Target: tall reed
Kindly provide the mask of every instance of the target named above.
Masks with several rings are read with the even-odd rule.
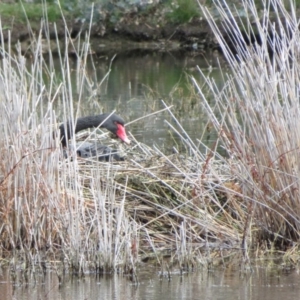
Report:
[[[296,14],[293,4],[288,12],[280,0],[265,1],[264,11],[258,11],[253,1],[243,1],[243,15],[240,9],[236,11],[229,10],[221,1],[216,1],[220,19],[214,19],[206,8],[202,8],[230,66],[230,72],[224,74],[225,84],[220,90],[212,79],[206,78],[207,85],[215,98],[215,107],[210,106],[196,81],[194,81],[210,119],[218,133],[220,143],[225,149],[228,157],[225,161],[232,177],[240,188],[231,192],[238,196],[240,201],[235,209],[239,219],[243,221],[243,247],[258,245],[265,247],[273,245],[282,249],[293,246],[299,240],[300,218],[300,199],[299,194],[300,158],[299,154],[300,140],[300,123],[299,84],[300,80],[299,49],[300,39]]]
[[[120,198],[117,194],[114,178],[115,170],[109,164],[103,167],[98,161],[88,167],[74,156],[67,158],[63,157],[58,136],[56,134],[60,122],[76,117],[79,113],[78,107],[73,104],[82,101],[84,91],[92,89],[92,80],[98,80],[86,73],[86,62],[90,52],[88,34],[84,40],[77,38],[77,44],[73,43],[67,28],[64,37],[65,46],[58,58],[59,67],[55,66],[50,47],[50,43],[47,21],[41,24],[41,32],[37,37],[31,36],[28,53],[23,53],[18,45],[14,48],[10,43],[2,44],[0,49],[2,57],[0,75],[1,90],[0,109],[1,124],[0,143],[1,154],[0,173],[0,193],[1,197],[0,208],[0,247],[3,254],[14,254],[15,259],[20,257],[29,263],[42,262],[53,258],[77,273],[89,271],[109,271],[119,266],[131,265],[133,261],[131,247],[131,241],[136,239],[138,234],[132,222],[125,216],[124,209],[125,194]],[[69,52],[76,56],[75,60],[69,57]],[[74,144],[74,138],[70,143]]]

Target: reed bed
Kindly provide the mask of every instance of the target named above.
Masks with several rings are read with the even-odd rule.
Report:
[[[272,57],[268,54],[270,43],[264,25],[255,24],[266,42],[254,47],[238,47],[238,60],[228,47],[208,11],[204,10],[229,62],[231,73],[224,75],[224,87],[219,90],[211,78],[203,76],[210,93],[208,98],[215,97],[212,106],[196,79],[192,79],[209,119],[208,127],[212,124],[218,134],[214,145],[209,147],[200,140],[195,142],[188,135],[166,103],[165,108],[174,122],[168,124],[173,133],[180,138],[188,152],[166,155],[159,149],[141,144],[132,137],[132,147],[120,149],[127,154],[124,162],[101,162],[94,159],[82,159],[74,155],[64,156],[57,134],[58,124],[80,114],[79,109],[84,93],[94,94],[103,81],[86,71],[86,62],[90,52],[88,36],[74,44],[67,30],[65,36],[65,52],[59,54],[60,68],[54,67],[52,54],[45,47],[45,39],[32,37],[30,56],[25,56],[18,47],[13,52],[11,45],[2,45],[0,79],[2,91],[0,102],[1,137],[0,190],[0,250],[3,258],[8,257],[15,269],[23,262],[22,266],[45,269],[48,263],[55,266],[59,279],[65,271],[75,274],[114,272],[129,272],[135,281],[137,265],[151,260],[162,267],[175,265],[183,270],[231,261],[232,253],[242,253],[246,261],[250,250],[265,251],[273,246],[280,250],[297,246],[299,231],[299,201],[298,196],[299,174],[299,118],[297,46],[299,42],[295,19],[281,7],[280,13],[285,15],[289,25],[289,35],[284,35],[284,30],[280,30],[280,43],[275,43]],[[219,11],[224,17],[224,24],[238,35],[239,29],[221,6]],[[95,130],[75,137],[69,143],[75,147],[75,141],[87,137],[101,139],[104,135]],[[256,9],[247,2],[244,8],[255,16]],[[68,57],[69,47],[76,56],[75,62]],[[75,98],[79,105],[74,107]],[[264,20],[268,18],[267,11]]]
[[[226,224],[226,219],[218,219],[218,211],[207,207],[207,201],[213,201],[218,185],[227,179],[221,162],[214,164],[215,159],[209,150],[207,156],[200,152],[190,139],[183,138],[192,156],[176,154],[168,156],[135,140],[130,149],[125,149],[127,155],[125,163],[106,163],[91,159],[82,159],[71,153],[66,159],[57,135],[59,124],[80,114],[80,106],[84,94],[94,95],[103,80],[86,71],[86,62],[90,53],[88,36],[73,42],[66,28],[64,53],[59,53],[60,66],[55,68],[52,55],[48,49],[47,24],[41,23],[43,35],[33,36],[27,53],[23,53],[20,47],[7,44],[1,44],[1,57],[0,81],[2,91],[0,100],[1,130],[0,147],[1,151],[0,180],[0,249],[2,257],[11,262],[12,269],[46,269],[48,265],[54,266],[59,278],[66,272],[77,274],[112,272],[130,272],[134,277],[138,264],[152,259],[159,265],[164,266],[166,257],[170,265],[175,264],[182,269],[195,267],[201,264],[207,265],[214,253],[218,262],[223,260],[233,248],[238,248],[239,233],[232,218],[231,224]],[[70,142],[75,150],[75,140],[104,137],[98,130],[75,136]],[[67,55],[71,52],[75,54],[76,61]],[[165,110],[172,114],[171,110],[166,106]],[[222,206],[216,204],[219,210],[223,210]],[[227,194],[222,188],[220,193]]]
[[[225,86],[220,90],[211,79],[206,78],[208,86],[216,101],[214,107],[210,106],[196,81],[194,81],[205,108],[217,132],[222,146],[226,151],[228,157],[225,162],[229,166],[234,162],[230,172],[239,187],[239,205],[233,209],[243,221],[244,231],[241,245],[245,250],[255,248],[266,251],[271,249],[292,250],[298,249],[300,219],[299,176],[300,159],[299,154],[299,121],[299,83],[300,79],[299,66],[299,44],[300,39],[296,15],[295,6],[291,4],[289,12],[285,8],[282,1],[273,0],[265,2],[263,11],[258,12],[253,1],[243,1],[244,9],[243,16],[238,17],[241,12],[228,10],[221,2],[217,4],[220,20],[216,21],[204,7],[203,10],[220,44],[230,67],[228,74],[224,74]]]

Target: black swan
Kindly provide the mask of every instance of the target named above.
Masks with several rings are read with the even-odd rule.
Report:
[[[73,132],[76,133],[82,130],[89,128],[96,127],[105,128],[115,134],[119,138],[126,143],[130,145],[130,141],[127,136],[124,125],[124,120],[119,116],[115,114],[111,114],[105,113],[105,114],[90,116],[82,117],[75,120],[75,131],[72,130],[72,122],[68,121],[66,124],[62,124],[59,126],[61,142],[62,146],[65,147],[67,146],[67,142],[72,136]],[[116,151],[107,146],[96,143],[83,142],[77,150],[77,154],[81,157],[92,157],[97,156],[99,160],[109,161],[112,159],[119,161],[124,160],[124,158],[120,157]]]

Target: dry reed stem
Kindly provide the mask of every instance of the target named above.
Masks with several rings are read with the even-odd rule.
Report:
[[[235,202],[234,210],[243,215],[245,244],[257,242],[262,244],[266,240],[272,241],[280,248],[290,246],[299,239],[299,167],[299,92],[298,85],[300,73],[298,64],[299,48],[299,35],[296,14],[285,9],[282,1],[273,0],[265,10],[263,15],[259,15],[253,2],[244,2],[244,8],[247,18],[235,18],[219,3],[218,7],[222,21],[223,29],[229,33],[236,46],[234,50],[223,37],[217,24],[204,7],[203,9],[229,63],[231,70],[222,89],[217,89],[213,81],[207,78],[207,83],[216,100],[216,106],[212,109],[201,90],[194,81],[203,100],[205,108],[219,135],[220,139],[230,158],[226,163],[235,162],[235,168],[231,170],[233,175],[240,187],[239,197],[242,205],[239,209]],[[259,36],[260,41],[249,46],[245,43],[242,33]],[[274,9],[271,14],[270,7]]]

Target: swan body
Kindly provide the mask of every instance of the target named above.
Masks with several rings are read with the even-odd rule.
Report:
[[[76,119],[74,123],[70,120],[65,123],[67,124],[62,124],[59,126],[61,142],[62,146],[66,147],[68,143],[67,141],[71,138],[73,134],[85,129],[96,127],[105,128],[114,134],[124,142],[130,145],[130,141],[127,136],[124,125],[124,120],[119,116],[115,114],[111,114],[105,113],[105,114],[90,116],[83,117]],[[105,161],[109,161],[112,159],[120,161],[125,159],[120,157],[116,150],[110,148],[110,147],[97,143],[83,142],[76,151],[80,157],[96,157],[100,160]],[[75,126],[73,131],[73,125]]]

